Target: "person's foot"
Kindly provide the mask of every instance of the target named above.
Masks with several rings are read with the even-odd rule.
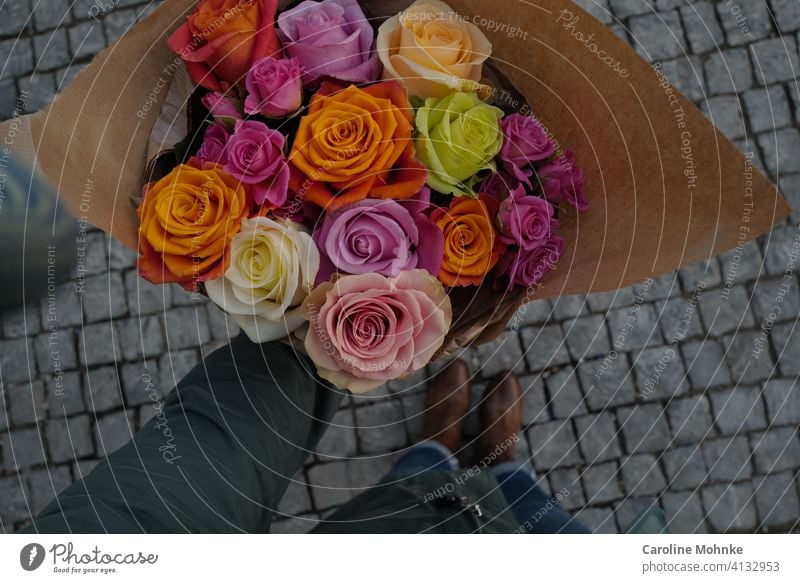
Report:
[[[461,359],[456,359],[451,362],[434,377],[428,386],[425,405],[423,433],[423,438],[436,441],[448,448],[451,452],[455,452],[460,444],[463,422],[469,408],[470,400],[470,377],[468,365]]]
[[[521,396],[522,391],[516,376],[508,372],[497,375],[488,386],[479,407],[480,433],[477,452],[478,460],[492,466],[515,459],[514,453],[515,445],[522,421],[523,407]]]

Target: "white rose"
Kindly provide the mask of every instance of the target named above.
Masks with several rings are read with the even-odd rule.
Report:
[[[257,217],[243,220],[241,231],[234,236],[230,244],[230,265],[222,278],[206,281],[206,290],[210,299],[233,317],[250,339],[259,344],[288,336],[305,322],[299,308],[311,290],[319,268],[320,256],[311,236],[291,221]]]
[[[492,52],[492,45],[480,29],[472,23],[461,17],[446,4],[438,0],[418,0],[403,12],[387,20],[379,27],[376,44],[377,52],[384,67],[383,78],[399,80],[406,88],[410,96],[443,98],[454,91],[477,91],[482,75],[483,64]]]

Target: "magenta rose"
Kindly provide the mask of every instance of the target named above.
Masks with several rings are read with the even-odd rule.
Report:
[[[248,94],[244,103],[244,111],[249,114],[261,114],[269,118],[281,118],[298,110],[302,104],[303,91],[302,80],[302,68],[296,58],[284,59],[277,59],[270,56],[255,63],[246,76],[245,83]]]
[[[326,216],[320,229],[315,232],[314,237],[321,254],[321,264],[316,283],[327,281],[336,272],[348,274],[378,273],[392,278],[404,271],[421,268],[437,277],[442,262],[444,251],[444,238],[442,232],[420,209],[425,209],[429,203],[429,190],[425,189],[423,205],[413,201],[402,201],[369,199],[352,204]]]
[[[269,128],[266,124],[256,121],[237,121],[233,135],[229,138],[226,149],[227,160],[224,166],[224,171],[244,183],[250,185],[255,203],[260,205],[266,202],[275,207],[281,206],[286,202],[290,172],[284,153],[285,138],[279,131]]]
[[[546,200],[539,197],[525,194],[524,187],[520,186],[517,190],[511,192],[509,196],[500,204],[498,219],[500,226],[500,238],[509,245],[517,245],[526,251],[532,251],[552,238],[560,222],[555,218],[555,208]]]
[[[304,69],[303,81],[306,86],[314,84],[320,77],[327,76],[348,82],[361,83],[376,81],[382,68],[377,55],[373,50],[374,31],[356,0],[324,0],[320,2],[307,0],[280,14],[278,21],[278,34],[289,56],[297,58]]]
[[[453,318],[450,300],[441,283],[424,269],[404,271],[394,279],[373,273],[344,276],[333,282],[325,282],[314,289],[304,303],[304,315],[311,322],[305,338],[305,350],[316,366],[319,376],[339,387],[357,393],[369,391],[388,381],[408,375],[423,368],[442,345]]]
[[[210,125],[205,129],[203,141],[196,155],[200,159],[224,165],[227,161],[226,148],[230,135],[230,133],[223,124],[215,122]]]
[[[236,121],[243,119],[243,113],[242,104],[240,100],[227,94],[223,94],[218,92],[210,92],[201,98],[201,103],[211,114],[217,120],[225,123],[228,125],[233,126]]]
[[[505,170],[530,186],[529,179],[533,172],[527,168],[532,164],[547,159],[556,151],[556,145],[550,137],[539,120],[533,117],[520,114],[512,114],[499,121],[504,137],[504,141],[500,156]]]
[[[567,150],[563,155],[552,160],[537,169],[537,175],[542,187],[545,198],[553,203],[565,202],[580,211],[588,210],[589,205],[584,193],[584,176],[571,151]]]
[[[527,251],[520,248],[510,248],[500,260],[497,270],[498,276],[506,281],[509,289],[515,286],[529,287],[538,284],[548,271],[554,268],[563,252],[564,240],[561,236],[555,236],[532,251]]]
[[[490,195],[499,200],[505,199],[510,193],[518,188],[523,183],[517,178],[502,170],[499,170],[488,175],[481,183],[477,191],[483,193]]]

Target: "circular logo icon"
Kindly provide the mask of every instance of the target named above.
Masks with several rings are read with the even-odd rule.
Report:
[[[23,547],[20,553],[20,563],[23,569],[27,571],[33,571],[41,566],[45,558],[46,553],[44,547],[37,543],[30,543]]]

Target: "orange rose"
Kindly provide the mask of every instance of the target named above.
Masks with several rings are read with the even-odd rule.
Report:
[[[152,283],[181,283],[188,289],[196,289],[197,283],[221,276],[226,268],[226,250],[232,238],[240,229],[242,221],[247,215],[249,208],[246,187],[223,171],[221,165],[192,159],[189,164],[181,164],[160,180],[145,187],[144,199],[137,211],[140,221],[140,254],[138,268],[140,275]]]
[[[289,160],[306,178],[303,189],[305,198],[329,211],[366,198],[395,199],[408,199],[420,191],[427,179],[427,171],[415,157],[413,141],[413,114],[403,88],[396,81],[377,83],[363,89],[353,86],[343,89],[330,82],[325,82],[318,93],[312,98],[307,115],[301,119]]]
[[[431,215],[431,219],[443,233],[445,240],[443,261],[438,278],[448,287],[480,285],[487,274],[496,264],[506,247],[497,234],[494,224],[498,209],[498,200],[482,193],[479,198],[459,197],[452,200],[449,208],[438,208]]]
[[[278,0],[201,0],[186,22],[168,38],[168,46],[184,60],[189,74],[193,81],[212,91],[225,91],[232,85],[243,84],[246,75],[255,62],[267,56],[278,56],[281,49],[274,26]]]

